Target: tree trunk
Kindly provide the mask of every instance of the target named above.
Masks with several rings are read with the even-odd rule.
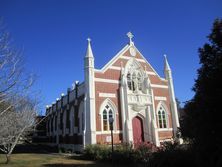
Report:
[[[20,137],[26,128],[27,127],[24,127],[16,138],[16,139],[12,145],[9,152],[6,154],[6,158],[7,158],[6,163],[7,165],[10,161],[10,157],[12,153],[12,152],[14,149],[16,145],[17,144]]]
[[[6,163],[7,165],[10,161],[10,154],[6,154]]]

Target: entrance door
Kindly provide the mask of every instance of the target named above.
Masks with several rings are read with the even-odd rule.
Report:
[[[133,131],[133,135],[134,143],[139,143],[144,142],[144,135],[143,126],[143,122],[141,118],[137,116],[135,117],[134,117],[132,121]]]

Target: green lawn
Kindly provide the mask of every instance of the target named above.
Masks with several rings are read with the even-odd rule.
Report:
[[[8,164],[4,164],[5,162],[5,156],[2,154],[0,154],[0,166],[3,167],[80,167],[84,166],[101,167],[106,166],[111,167],[112,165],[94,162],[94,161],[85,160],[81,160],[77,158],[71,158],[71,157],[67,155],[49,154],[31,154],[20,153],[16,154],[12,154],[11,158],[11,162]]]

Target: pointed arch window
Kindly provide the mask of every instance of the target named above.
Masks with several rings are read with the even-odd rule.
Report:
[[[103,131],[107,131],[110,130],[109,120],[112,118],[114,118],[114,114],[112,109],[108,104],[104,107],[102,115],[103,117],[102,116],[103,124]]]
[[[165,109],[161,106],[158,111],[158,118],[159,128],[167,128],[167,117]]]
[[[131,74],[129,72],[127,75],[127,81],[128,89],[131,90],[132,90],[132,83]]]
[[[139,72],[137,76],[138,84],[138,90],[140,90],[141,92],[142,88],[142,77],[140,73]]]
[[[135,71],[132,73],[128,72],[127,77],[127,81],[128,89],[132,91],[138,91],[136,90],[142,91],[142,81],[143,81],[141,73],[139,71]]]

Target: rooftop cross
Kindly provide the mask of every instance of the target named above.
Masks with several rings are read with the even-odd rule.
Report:
[[[92,40],[89,38],[87,38],[87,41],[90,42]]]
[[[132,41],[132,38],[135,36],[130,32],[128,32],[127,35],[130,40],[130,44],[134,43]]]

